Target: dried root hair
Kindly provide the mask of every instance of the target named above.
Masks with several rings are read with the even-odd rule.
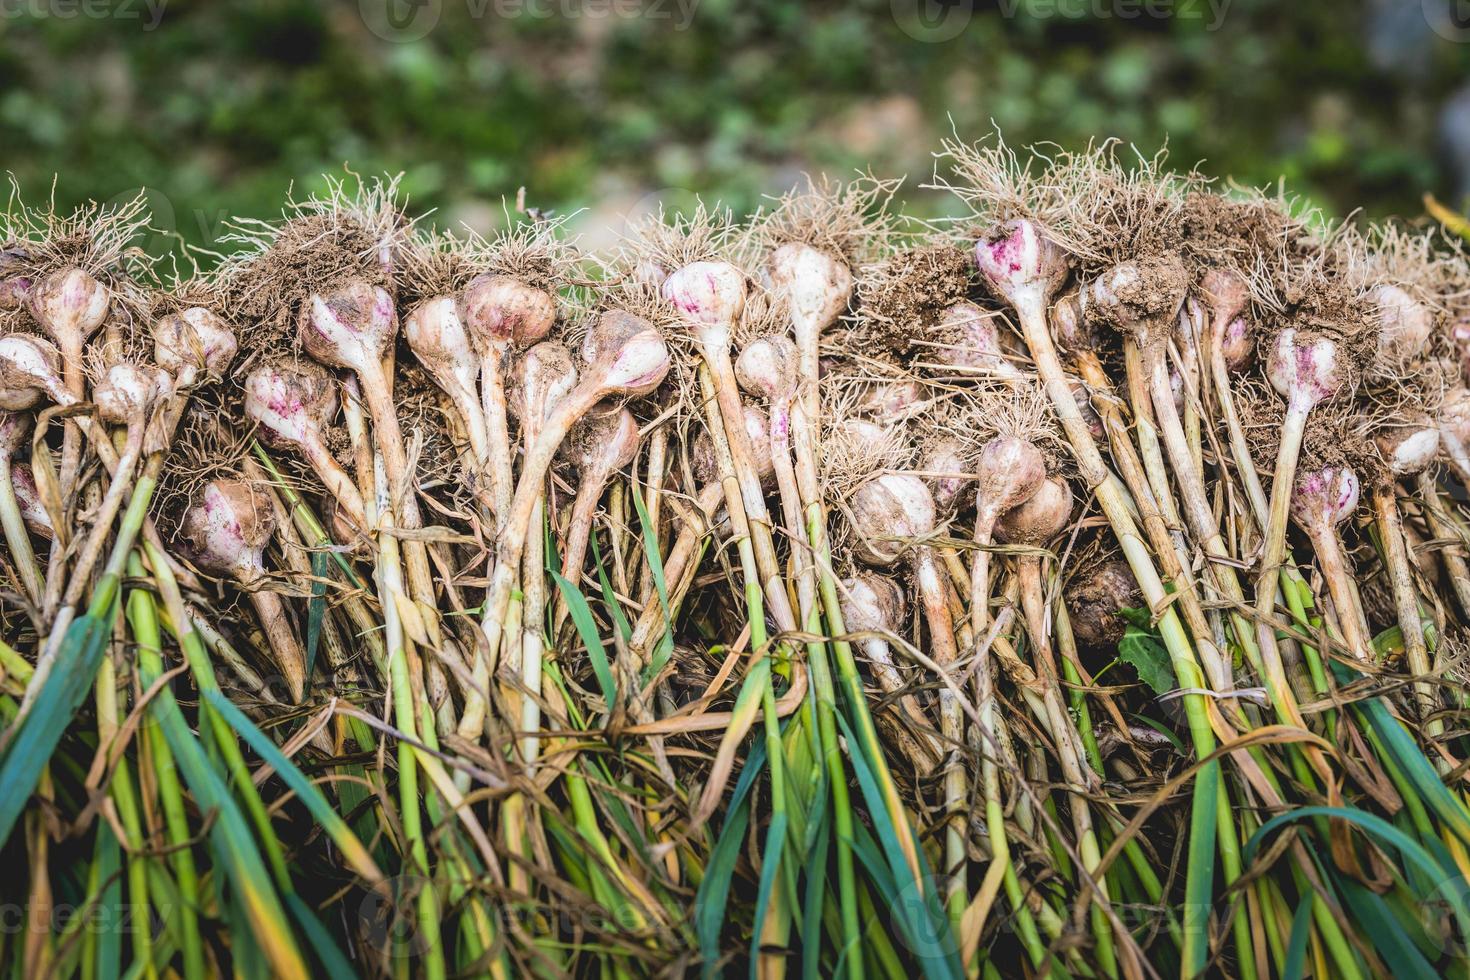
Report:
[[[51,198],[43,205],[28,205],[23,198],[17,179],[11,174],[9,199],[0,217],[0,271],[9,276],[22,276],[36,282],[55,272],[75,265],[109,288],[112,300],[109,322],[115,333],[129,334],[146,322],[152,294],[158,285],[152,262],[138,242],[151,221],[145,191],[116,205],[89,201],[65,215],[56,211],[53,186]],[[35,332],[38,328],[24,303],[17,310],[0,310],[0,334]]]
[[[736,222],[731,209],[718,205],[709,208],[701,199],[692,212],[670,214],[662,208],[633,223],[615,258],[613,267],[619,275],[650,278],[639,274],[639,270],[653,268],[665,276],[693,262],[723,260],[748,270],[750,265],[749,240],[744,228]]]
[[[747,234],[754,251],[764,252],[792,242],[802,243],[840,258],[852,269],[875,260],[889,249],[898,232],[891,208],[893,196],[902,184],[902,179],[881,180],[867,171],[845,183],[823,176],[815,179],[806,174],[804,186],[799,184],[774,201],[769,210],[764,209],[751,216]]]
[[[1280,239],[1273,250],[1259,252],[1247,279],[1259,322],[1276,324],[1277,330],[1257,331],[1258,361],[1263,369],[1279,331],[1290,327],[1306,337],[1325,336],[1334,340],[1349,374],[1349,390],[1355,390],[1376,352],[1379,329],[1376,309],[1366,294],[1374,280],[1360,239],[1338,226],[1328,229],[1320,247],[1303,254],[1295,252],[1289,239]]]
[[[301,200],[289,199],[279,222],[233,218],[222,241],[237,247],[220,267],[221,297],[231,319],[251,332],[240,338],[242,348],[259,348],[273,355],[294,352],[297,313],[311,292],[330,287],[350,277],[360,277],[374,285],[395,289],[395,274],[412,224],[399,197],[400,176],[366,179],[351,173],[348,178],[327,177],[327,192]]]
[[[948,138],[936,158],[948,165],[951,176],[935,175],[928,187],[952,192],[973,211],[966,223],[996,224],[1021,217],[1033,221],[1043,233],[1087,270],[1101,269],[1127,258],[1177,249],[1180,243],[1180,218],[1184,195],[1205,185],[1198,173],[1180,174],[1166,170],[1167,154],[1163,149],[1150,158],[1131,146],[1132,162],[1125,165],[1120,159],[1121,142],[1109,139],[1079,152],[1067,152],[1052,144],[1035,144],[1018,151],[1006,144],[998,130],[991,141],[968,143]]]

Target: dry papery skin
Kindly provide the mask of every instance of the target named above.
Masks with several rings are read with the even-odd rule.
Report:
[[[861,267],[856,277],[857,310],[850,318],[852,343],[866,353],[901,356],[909,353],[918,337],[944,342],[936,332],[946,308],[970,295],[975,269],[967,250],[958,241],[939,239],[904,249],[883,260]]]
[[[878,258],[897,234],[895,219],[890,209],[892,198],[902,184],[902,179],[881,180],[866,172],[845,183],[822,176],[815,179],[808,175],[805,182],[774,201],[772,207],[751,216],[748,234],[753,251],[761,253],[789,243],[805,244],[841,259],[853,270]]]
[[[640,422],[647,422],[669,410],[680,419],[699,413],[699,395],[696,373],[700,360],[698,349],[688,331],[681,328],[677,311],[662,295],[659,283],[631,275],[620,275],[587,294],[587,308],[570,308],[563,322],[565,331],[561,338],[571,352],[579,371],[585,367],[580,352],[588,332],[600,314],[610,311],[622,311],[647,321],[662,335],[669,358],[670,369],[658,388],[651,395],[627,400],[627,405]]]

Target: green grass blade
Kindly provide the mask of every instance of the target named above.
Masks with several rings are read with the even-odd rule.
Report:
[[[305,660],[305,676],[309,687],[318,650],[325,611],[325,592],[329,558],[325,552],[315,551],[311,553],[311,567],[313,578],[308,609]]]
[[[314,912],[298,894],[286,895],[286,903],[293,917],[301,928],[328,977],[332,980],[351,980],[358,975]]]
[[[821,980],[821,938],[823,908],[827,894],[826,865],[830,839],[830,824],[827,807],[817,810],[817,818],[809,825],[816,830],[815,839],[808,851],[805,871],[806,885],[802,913],[802,975],[805,980]]]
[[[119,922],[123,913],[121,862],[121,848],[110,823],[104,820],[99,822],[95,850],[96,871],[99,881],[104,882],[97,904],[103,922]],[[97,980],[117,980],[121,970],[122,931],[114,928],[98,929],[93,977]]]
[[[726,908],[734,871],[750,816],[747,798],[757,776],[767,763],[764,742],[756,741],[753,746],[727,807],[727,817],[713,848],[695,899],[694,913],[696,932],[702,959],[701,974],[704,980],[710,980],[719,974],[720,938],[725,922]]]
[[[1354,882],[1339,876],[1339,891],[1353,915],[1354,925],[1363,931],[1384,962],[1391,965],[1395,977],[1405,980],[1437,980],[1440,975],[1422,956],[1412,940],[1406,935],[1383,899]]]
[[[888,903],[896,924],[903,932],[910,949],[922,965],[925,976],[933,980],[958,980],[963,974],[958,961],[959,948],[947,915],[941,907],[932,885],[934,878],[925,867],[922,880],[932,884],[920,894],[895,895]],[[898,834],[912,834],[909,826],[896,827],[889,818],[882,795],[862,747],[840,712],[836,717],[850,748],[849,757],[891,876],[894,882],[911,880],[911,874],[905,862]]]
[[[563,596],[580,638],[586,648],[604,697],[607,710],[612,711],[617,700],[617,687],[606,652],[588,603],[580,591],[558,572],[553,570],[551,574]]]
[[[1294,914],[1285,963],[1281,976],[1286,977],[1305,977],[1305,961],[1310,935],[1313,896],[1309,893],[1302,898]]]
[[[750,977],[756,980],[760,964],[761,928],[768,914],[770,898],[785,847],[787,816],[786,811],[776,811],[773,816],[766,833],[755,910],[752,921],[755,926],[752,932],[750,952]]]
[[[258,756],[275,770],[277,774],[298,797],[355,871],[371,883],[381,881],[383,876],[369,852],[322,793],[276,745],[250,721],[248,717],[218,690],[203,691],[206,700],[242,738]]]
[[[653,525],[643,500],[639,487],[634,482],[631,495],[639,519],[643,546],[662,611],[664,631],[654,652],[648,670],[648,676],[652,676],[662,669],[672,654],[673,640],[669,598],[664,566],[658,545],[656,529]]]
[[[14,733],[0,763],[0,845],[6,841],[34,791],[43,771],[70,725],[75,713],[91,692],[100,663],[111,635],[115,604],[106,615],[86,614],[72,623],[62,641],[42,689],[21,721],[19,731]]]
[[[1443,883],[1438,892],[1453,910],[1463,930],[1470,936],[1470,911],[1465,904],[1465,896],[1470,890],[1470,883],[1465,882],[1456,869],[1441,866],[1429,852],[1403,832],[1381,817],[1364,811],[1346,807],[1307,806],[1279,814],[1263,824],[1249,840],[1242,852],[1243,860],[1249,863],[1259,845],[1275,830],[1295,821],[1317,817],[1340,819],[1356,825],[1383,844],[1395,847],[1405,861],[1415,865],[1432,880]]]
[[[631,640],[632,629],[613,590],[600,550],[598,535],[594,532],[589,537],[591,548],[603,599],[609,610],[616,629],[625,642]]]

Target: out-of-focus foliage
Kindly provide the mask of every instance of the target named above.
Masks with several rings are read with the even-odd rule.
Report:
[[[439,207],[441,220],[487,225],[524,184],[529,204],[560,210],[589,208],[578,224],[589,233],[615,231],[628,212],[685,204],[697,194],[745,209],[809,171],[910,174],[902,194],[920,213],[937,206],[919,189],[938,139],[952,132],[974,139],[998,124],[1013,144],[1047,139],[1066,146],[1113,135],[1152,151],[1167,137],[1176,164],[1204,160],[1206,172],[1256,185],[1284,175],[1289,187],[1336,212],[1417,215],[1425,189],[1459,205],[1470,183],[1470,31],[1426,14],[1438,0],[1357,0],[1284,4],[1267,0],[872,0],[818,3],[757,0],[0,0],[0,168],[14,170],[30,199],[46,195],[54,172],[58,205],[150,189],[160,226],[199,246],[215,241],[227,212],[270,217],[288,184],[309,193],[325,171],[406,172],[405,186],[418,205]]]

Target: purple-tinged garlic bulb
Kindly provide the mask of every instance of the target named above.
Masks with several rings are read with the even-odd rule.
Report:
[[[303,347],[312,358],[323,364],[352,371],[360,376],[377,377],[382,373],[382,361],[398,331],[398,318],[391,295],[384,289],[353,277],[329,292],[312,294],[302,310],[298,322],[298,335]]]
[[[759,395],[773,406],[788,407],[796,389],[799,354],[795,343],[785,336],[771,335],[759,338],[746,345],[735,363],[736,376],[742,388],[748,392]]]
[[[19,510],[26,527],[37,536],[49,540],[54,537],[54,529],[50,516],[42,502],[39,490],[31,466],[25,462],[14,465],[11,474],[12,484]]]
[[[615,474],[633,461],[639,446],[639,432],[637,422],[627,408],[614,402],[591,410],[581,421],[572,435],[579,478],[563,552],[563,574],[575,584],[579,581],[594,518],[605,487]]]
[[[998,314],[987,312],[971,302],[961,301],[948,306],[941,316],[937,334],[946,340],[939,353],[940,360],[954,368],[971,371],[998,378],[1020,378],[1022,373],[1009,358],[1000,332],[997,327]]]
[[[645,330],[655,329],[653,324],[645,318],[621,309],[609,309],[598,314],[588,328],[580,348],[581,357],[585,363],[595,363],[609,352],[618,350],[633,336]]]
[[[1360,483],[1355,471],[1345,467],[1326,467],[1299,474],[1293,490],[1291,505],[1292,517],[1311,539],[1317,563],[1327,584],[1336,616],[1336,621],[1347,647],[1361,660],[1371,660],[1374,654],[1355,585],[1346,566],[1337,527],[1352,516],[1359,503]]]
[[[479,365],[468,331],[461,317],[459,306],[453,297],[441,295],[429,298],[419,303],[404,320],[404,337],[419,362],[455,406],[465,427],[475,459],[482,466],[488,461],[488,431],[477,389]]]
[[[1044,457],[1034,444],[1027,440],[1001,434],[989,440],[982,449],[975,465],[976,482],[977,536],[983,528],[986,534],[984,543],[989,543],[989,535],[1000,516],[1031,499],[1046,481],[1047,475]]]
[[[1360,493],[1360,483],[1355,471],[1345,467],[1328,467],[1299,474],[1291,500],[1291,513],[1294,520],[1310,533],[1324,529],[1330,530],[1350,517],[1357,509]]]
[[[953,516],[963,503],[964,494],[970,484],[964,441],[954,436],[940,436],[928,444],[920,455],[919,470],[924,473],[933,497],[937,513],[946,517]]]
[[[243,480],[215,480],[205,485],[185,515],[181,532],[198,564],[211,573],[228,575],[243,583],[250,583],[265,575],[264,552],[275,530],[275,517],[266,492]]]
[[[1047,478],[1045,460],[1033,442],[1013,436],[999,435],[986,442],[976,462],[976,515],[973,536],[977,546],[971,564],[971,616],[973,630],[978,642],[988,625],[989,618],[991,553],[988,547],[993,543],[996,524],[1001,515],[1021,505],[1035,495]]]
[[[202,307],[194,307],[161,318],[153,325],[154,355],[157,364],[174,376],[179,388],[188,388],[203,374],[215,377],[222,377],[237,355],[238,343],[234,333],[221,317]]]
[[[1380,283],[1368,291],[1367,299],[1377,307],[1379,324],[1377,349],[1379,353],[1397,359],[1403,359],[1421,352],[1429,341],[1435,327],[1435,316],[1431,310],[1402,287],[1389,283]]]
[[[293,701],[300,702],[305,690],[305,661],[279,595],[259,588],[265,576],[264,552],[277,526],[268,492],[243,480],[214,480],[204,486],[185,515],[180,532],[199,566],[210,572],[227,576],[246,589],[255,607],[272,654],[285,679]]]
[[[555,324],[557,313],[555,300],[550,293],[513,277],[504,275],[481,275],[467,285],[460,298],[460,315],[479,354],[480,364],[482,410],[487,432],[487,474],[497,519],[504,520],[513,496],[512,463],[505,384],[505,361],[513,347],[535,344],[545,338]]]
[[[32,425],[31,417],[20,412],[0,410],[0,455],[7,459],[15,456],[27,446]]]
[[[1062,349],[1079,355],[1094,352],[1101,342],[1086,311],[1086,292],[1074,289],[1058,298],[1052,305],[1050,318],[1058,345]]]
[[[1244,316],[1237,316],[1226,322],[1219,334],[1218,344],[1225,361],[1226,368],[1233,373],[1238,373],[1246,369],[1253,360],[1255,352],[1254,328]]]
[[[994,228],[975,244],[976,265],[991,290],[1020,311],[1026,306],[1023,316],[1043,313],[1056,290],[1060,288],[1067,276],[1068,266],[1064,253],[1040,231],[1035,223],[1027,219],[1014,219]]]
[[[1061,533],[1068,525],[1074,504],[1072,492],[1065,481],[1052,477],[1043,481],[1034,494],[1024,502],[1002,514],[996,525],[996,535],[1007,543],[1041,547]]]
[[[865,634],[855,639],[881,688],[891,695],[903,690],[905,680],[893,661],[888,637],[899,634],[905,615],[904,591],[891,577],[870,571],[860,571],[852,578],[844,580],[840,592],[840,603],[845,626],[850,633]],[[916,735],[931,727],[913,694],[904,694],[898,699],[897,710],[907,717],[911,730],[900,737],[905,742],[913,742],[906,749],[927,772],[943,754],[942,749],[930,738]]]
[[[333,456],[326,444],[323,428],[336,412],[338,403],[334,383],[324,372],[267,365],[257,368],[246,378],[244,409],[246,417],[258,425],[259,431],[267,443],[295,447],[318,475],[327,489],[346,510],[352,519],[361,529],[367,526],[365,501],[360,490]]]
[[[60,357],[55,347],[43,339],[31,335],[14,334],[0,338],[0,407],[9,410],[21,410],[34,404],[40,395],[46,396],[59,405],[69,406],[77,400],[64,383],[59,369]]]
[[[890,577],[871,571],[860,571],[853,577],[843,581],[841,606],[845,624],[851,632],[898,633],[905,614],[904,592],[897,582]]]
[[[923,480],[910,474],[886,473],[875,477],[861,485],[852,496],[851,513],[859,543],[858,547],[861,557],[871,565],[890,566],[901,558],[909,541],[926,537],[933,531],[937,519],[932,495]]]
[[[662,335],[655,329],[645,329],[632,336],[618,348],[605,352],[599,361],[589,363],[583,381],[584,385],[601,387],[604,398],[637,397],[652,393],[666,377],[671,365],[668,349]]]
[[[1304,414],[1325,400],[1335,397],[1345,385],[1338,344],[1329,337],[1304,335],[1295,328],[1286,328],[1279,333],[1271,348],[1267,364],[1267,376],[1273,386],[1288,401],[1288,414]]]
[[[1441,449],[1441,435],[1439,429],[1429,424],[1393,426],[1375,436],[1375,443],[1385,463],[1393,474],[1399,477],[1415,475],[1431,464]]]
[[[1212,324],[1229,322],[1242,314],[1250,303],[1251,295],[1248,282],[1240,273],[1230,269],[1216,267],[1206,271],[1200,280],[1199,289],[1200,297],[1209,311]]]
[[[20,309],[26,305],[34,282],[28,277],[18,274],[9,274],[0,267],[0,311],[8,311]]]
[[[482,355],[492,350],[502,355],[513,345],[522,346],[537,343],[545,338],[555,323],[557,312],[554,298],[547,291],[507,275],[483,275],[473,280],[465,287],[460,301],[463,320]]]
[[[109,312],[111,299],[109,289],[90,274],[80,268],[73,266],[54,272],[31,288],[28,298],[31,311],[36,320],[69,356],[80,351],[82,345],[104,322]]]
[[[701,346],[711,349],[728,349],[733,326],[744,310],[747,292],[746,274],[732,264],[722,261],[700,261],[686,265],[673,273],[663,282],[661,293],[690,327]]]

